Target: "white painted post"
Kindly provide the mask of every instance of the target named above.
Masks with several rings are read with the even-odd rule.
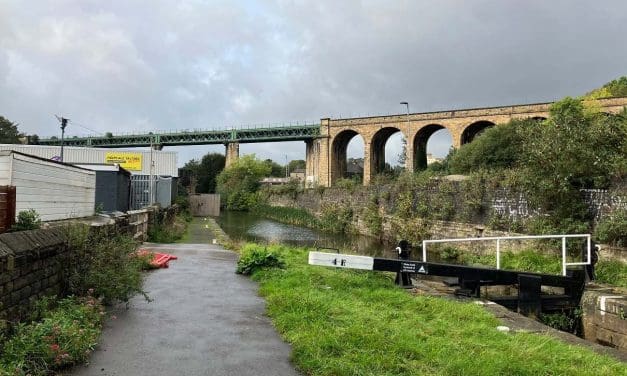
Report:
[[[563,276],[566,276],[567,275],[566,270],[566,237],[562,237],[562,270]]]
[[[500,270],[500,239],[497,239],[496,242],[496,266],[497,270]]]
[[[588,264],[590,264],[592,263],[591,256],[591,237],[589,234],[587,237],[587,260]]]
[[[427,261],[427,245],[426,241],[423,240],[422,245],[423,252],[422,257],[422,261],[425,262]]]

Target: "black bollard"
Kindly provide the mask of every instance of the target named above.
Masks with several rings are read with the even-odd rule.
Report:
[[[586,270],[585,276],[587,281],[595,280],[596,277],[595,272],[595,266],[598,261],[598,253],[600,247],[593,241],[591,241],[591,264],[585,266],[585,272]],[[587,245],[585,242],[582,248],[582,260],[587,260]]]
[[[405,240],[400,240],[396,248],[396,250],[398,255],[398,259],[403,260],[409,260],[411,253],[411,248],[409,243]],[[396,276],[395,283],[396,284],[404,288],[408,288],[413,286],[412,284],[411,277],[410,273],[404,272],[397,272]]]

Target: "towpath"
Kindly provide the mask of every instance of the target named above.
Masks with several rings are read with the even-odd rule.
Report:
[[[289,361],[290,347],[280,339],[269,319],[264,315],[265,303],[257,294],[257,285],[249,279],[234,273],[237,255],[216,245],[211,245],[209,232],[204,230],[204,222],[196,220],[191,224],[188,240],[200,244],[146,244],[146,248],[177,255],[179,260],[170,261],[170,268],[150,271],[143,285],[153,301],[148,303],[141,297],[134,297],[128,310],[124,306],[116,307],[112,312],[117,318],[107,320],[104,331],[97,349],[91,357],[89,365],[76,367],[71,375],[119,376],[124,375],[187,375],[231,375],[235,376],[256,375],[299,375]]]

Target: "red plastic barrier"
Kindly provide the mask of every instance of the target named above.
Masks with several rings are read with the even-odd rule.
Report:
[[[140,249],[137,253],[141,256],[145,255],[150,254],[152,255],[152,259],[150,263],[154,268],[169,268],[168,262],[171,260],[176,260],[178,257],[170,254],[153,252],[144,249]]]

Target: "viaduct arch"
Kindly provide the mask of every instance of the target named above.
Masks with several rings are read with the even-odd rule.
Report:
[[[419,113],[342,119],[322,118],[320,126],[320,136],[312,141],[313,147],[308,146],[307,160],[315,160],[307,170],[307,185],[332,186],[334,182],[343,177],[346,171],[346,148],[352,138],[362,136],[364,144],[364,161],[363,184],[368,185],[373,176],[383,171],[385,163],[385,145],[390,136],[400,131],[406,140],[406,170],[415,171],[426,168],[426,148],[429,137],[438,130],[447,129],[452,136],[453,147],[457,148],[471,141],[487,128],[506,123],[513,119],[528,119],[543,120],[548,118],[551,102],[533,104]],[[627,104],[627,98],[612,98],[597,100],[605,113],[612,114],[620,113]],[[316,150],[316,156],[309,156],[309,150]]]

